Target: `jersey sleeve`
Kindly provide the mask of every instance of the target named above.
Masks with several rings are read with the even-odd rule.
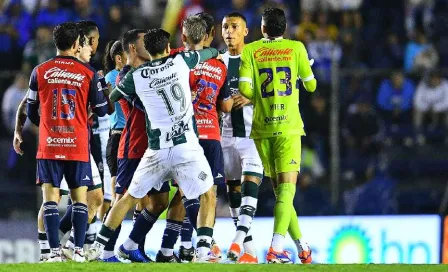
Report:
[[[122,97],[124,97],[129,100],[129,97],[137,95],[136,94],[135,89],[135,85],[133,77],[133,71],[135,70],[130,70],[124,77],[116,86],[113,90],[110,96],[111,100],[111,101],[115,102],[117,101]]]
[[[314,79],[314,74],[313,74],[309,60],[307,51],[303,43],[299,43],[299,55],[298,64],[299,69],[298,74],[302,82],[307,82],[313,79]]]
[[[241,60],[239,72],[239,90],[242,95],[250,99],[253,97],[253,69],[251,60],[251,56],[248,45],[244,47],[241,55]]]
[[[113,76],[117,74],[115,74],[111,71],[112,72],[107,73],[105,77],[106,83],[110,83],[112,88],[114,88],[116,85],[116,78],[118,78]]]
[[[231,95],[229,83],[227,77],[219,92],[218,99],[218,100],[225,101],[231,98]]]
[[[103,83],[99,81],[101,80],[100,79],[95,71],[93,78],[91,82],[89,94],[89,101],[93,112],[99,116],[103,116],[107,113],[108,109],[108,103],[103,91],[104,88],[107,88],[107,84],[106,86],[104,86],[105,82],[104,78],[102,78]]]
[[[29,84],[29,88],[27,100],[27,115],[31,122],[37,126],[39,126],[40,121],[39,110],[38,86],[37,74],[37,70],[38,69],[34,68],[31,74]]]
[[[214,58],[218,56],[218,50],[214,48],[208,48],[196,51],[182,52],[180,54],[190,69],[192,69],[196,67],[200,62],[203,62],[209,59]]]

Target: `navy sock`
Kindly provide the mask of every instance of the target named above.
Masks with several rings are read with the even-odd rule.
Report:
[[[73,203],[72,222],[74,230],[74,243],[75,247],[83,247],[85,241],[86,229],[87,231],[88,210],[87,205],[82,203],[75,203],[74,205]]]
[[[188,199],[184,196],[183,195],[182,199],[186,212],[191,224],[196,231],[197,229],[197,219],[199,211],[200,205],[200,203],[198,199]]]
[[[129,236],[130,239],[137,243],[141,242],[144,237],[145,237],[152,227],[153,225],[157,220],[158,218],[158,214],[157,216],[152,214],[146,209],[144,209],[138,217],[135,222],[132,230]]]
[[[44,222],[47,236],[49,244],[51,249],[59,248],[59,232],[58,234],[59,228],[59,218],[58,205],[57,203],[53,201],[48,201],[50,202],[46,202],[43,204],[44,214]]]
[[[188,217],[185,217],[183,223],[182,222],[181,237],[181,241],[184,242],[190,242],[192,241],[193,227]]]
[[[173,249],[176,242],[181,231],[182,226],[182,222],[173,220],[167,219],[167,223],[166,226],[162,240],[162,243],[161,248],[172,249]]]
[[[139,251],[146,254],[145,251],[145,245],[146,239],[146,235],[139,241],[138,246]]]
[[[59,230],[64,234],[70,231],[72,227],[72,220],[71,222],[72,214],[72,205],[68,205],[67,208],[66,212],[61,219],[60,222]]]
[[[115,230],[113,234],[110,238],[105,247],[104,250],[109,251],[114,251],[115,246],[121,230],[121,223]]]
[[[135,224],[135,222],[140,214],[141,214],[142,211],[138,210],[134,210],[133,215],[133,224]]]

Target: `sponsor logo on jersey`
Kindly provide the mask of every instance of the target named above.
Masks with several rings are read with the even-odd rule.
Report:
[[[141,70],[141,77],[145,78],[149,78],[150,75],[153,75],[166,70],[174,65],[173,61],[167,61],[164,66],[155,68],[146,67]],[[161,62],[163,61],[157,61],[152,63],[151,62],[151,66],[157,66],[163,63]]]
[[[267,124],[275,122],[283,121],[288,120],[288,116],[287,115],[283,115],[281,116],[276,116],[266,117],[265,119],[265,123]]]
[[[85,76],[85,75],[78,73],[67,72],[67,70],[64,70],[58,67],[55,67],[51,68],[44,73],[44,79],[48,80],[49,79],[54,78],[58,78],[69,79],[81,82],[84,80]]]
[[[188,123],[183,122],[185,121],[180,121],[180,122],[175,124],[172,128],[171,131],[166,133],[166,137],[165,141],[168,142],[172,140],[174,138],[176,138],[184,134],[185,132],[190,130],[189,127]]]
[[[161,78],[155,78],[149,83],[149,87],[152,88],[158,88],[163,87],[167,85],[171,84],[174,79],[177,79],[177,73],[174,73],[169,76]]]
[[[213,125],[213,120],[207,118],[205,119],[196,119],[197,124],[200,125]]]
[[[52,126],[51,129],[52,132],[61,133],[74,133],[74,127],[72,126]]]
[[[221,80],[222,76],[222,69],[218,66],[213,66],[206,62],[205,62],[198,64],[198,65],[193,71],[194,75],[200,76],[203,75],[214,79]]]
[[[254,52],[254,58],[259,62],[267,62],[269,61],[274,62],[285,61],[289,61],[293,60],[291,55],[294,50],[290,48],[278,49],[273,48],[261,47]]]
[[[60,146],[69,147],[73,147],[77,146],[75,144],[76,138],[64,137],[66,138],[48,137],[47,136],[46,143],[47,141],[47,146]]]
[[[66,61],[56,60],[55,62],[56,64],[69,65],[74,65],[74,62],[70,61]]]

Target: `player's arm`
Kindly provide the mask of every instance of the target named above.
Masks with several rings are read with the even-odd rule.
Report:
[[[192,69],[198,65],[200,63],[212,58],[216,58],[219,54],[218,50],[214,48],[207,48],[200,50],[196,51],[182,52],[180,53],[190,69]]]
[[[136,94],[135,89],[135,85],[133,77],[133,71],[135,70],[130,70],[125,76],[115,87],[110,95],[110,98],[112,102],[116,102],[123,98],[127,99],[128,101],[132,101],[131,97],[135,97]]]
[[[253,85],[253,70],[251,61],[251,57],[247,46],[243,48],[243,51],[241,55],[241,60],[239,72],[239,85],[238,83],[239,92],[245,97],[249,99],[252,99],[254,94]]]
[[[308,92],[313,92],[315,91],[317,86],[317,82],[314,76],[313,72],[311,68],[312,62],[309,60],[307,51],[303,43],[299,43],[299,73],[298,73],[300,78],[303,83],[303,85]]]
[[[15,122],[14,136],[13,141],[13,145],[14,149],[17,154],[23,155],[23,151],[20,147],[20,145],[23,141],[22,134],[23,128],[25,124],[27,117],[26,109],[27,105],[27,99],[29,94],[28,90],[26,94],[20,103],[17,110]]]
[[[220,90],[217,101],[218,110],[222,112],[223,112],[227,113],[231,111],[233,106],[233,98],[232,98],[228,82],[227,78]]]
[[[39,110],[38,89],[38,85],[36,67],[32,72],[30,79],[29,86],[27,101],[26,113],[31,122],[37,126],[39,126],[40,122]]]
[[[96,73],[95,73],[91,83],[89,94],[89,100],[92,111],[96,114],[101,117],[106,115],[111,109],[111,103],[109,99],[105,94],[107,86],[103,77],[100,79]]]

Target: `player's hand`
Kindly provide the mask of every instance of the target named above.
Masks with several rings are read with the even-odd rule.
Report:
[[[100,78],[104,77],[104,72],[102,70],[98,70],[97,73],[98,77]]]
[[[217,55],[216,59],[221,61],[224,62],[224,60],[222,56],[222,54],[218,54],[218,57]]]
[[[107,88],[105,88],[104,87],[103,92],[105,96],[109,96],[112,90],[112,85],[109,83],[107,83]]]
[[[21,133],[17,131],[14,132],[13,146],[16,153],[20,155],[23,155],[24,153],[20,146],[20,145],[23,141],[23,139]]]
[[[313,66],[314,62],[314,59],[310,59],[309,62],[310,66]]]
[[[196,99],[197,95],[197,91],[192,91],[191,94],[191,100],[194,101]]]
[[[241,109],[242,107],[251,103],[251,101],[240,94],[237,94],[232,96],[233,100],[233,108],[236,109]]]

